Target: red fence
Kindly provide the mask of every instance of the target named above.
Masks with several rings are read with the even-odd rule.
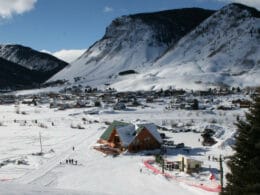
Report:
[[[145,166],[146,167],[156,174],[161,174],[168,178],[174,179],[175,180],[179,182],[182,182],[190,186],[196,187],[202,189],[206,191],[213,192],[219,192],[221,191],[221,187],[220,185],[216,183],[216,186],[212,187],[213,186],[208,186],[201,183],[202,184],[196,184],[191,182],[184,179],[176,178],[175,176],[171,175],[168,173],[163,173],[158,169],[153,166],[152,163],[154,163],[154,160],[147,160],[143,162]]]

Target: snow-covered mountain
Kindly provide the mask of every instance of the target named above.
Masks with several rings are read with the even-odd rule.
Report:
[[[260,14],[257,10],[238,4],[232,4],[223,8],[214,14],[201,24],[189,34],[180,40],[176,46],[172,48],[164,55],[160,59],[155,62],[153,66],[156,67],[152,72],[159,78],[171,79],[173,76],[178,82],[185,83],[184,86],[192,85],[193,86],[197,84],[206,86],[220,84],[224,84],[240,86],[248,86],[260,85]],[[174,84],[175,80],[174,78],[171,83]]]
[[[56,73],[65,67],[67,64],[66,62],[62,61],[51,55],[34,50],[28,47],[27,47],[20,45],[11,44],[9,45],[0,45],[0,57],[9,61],[20,65],[30,70],[38,71],[42,73],[46,73],[47,74],[52,75]]]
[[[178,40],[193,29],[205,19],[211,15],[213,11],[196,8],[191,8],[185,9],[164,11],[155,13],[140,14],[120,17],[114,20],[107,28],[104,37],[89,48],[80,58],[57,74],[50,80],[70,80],[72,83],[75,80],[85,83],[92,84],[100,84],[109,83],[117,78],[120,72],[130,70],[141,72],[151,66],[152,63],[172,46],[176,44]]]
[[[44,82],[67,65],[67,63],[54,57],[51,55],[36,51],[30,48],[19,45],[0,45],[0,67],[1,71],[0,76],[0,88],[3,89],[9,88],[14,89],[21,89],[35,86]]]
[[[51,78],[51,81],[60,79],[69,81],[75,83],[98,86],[108,83],[112,86],[120,90],[130,90],[167,88],[171,86],[178,88],[182,87],[187,88],[201,88],[218,85],[252,86],[260,84],[260,14],[258,10],[239,4],[230,4],[215,12],[199,9],[185,9],[162,12],[124,16],[113,21],[111,25],[107,28],[105,36],[91,47],[76,61]],[[124,74],[129,72],[134,74]]]

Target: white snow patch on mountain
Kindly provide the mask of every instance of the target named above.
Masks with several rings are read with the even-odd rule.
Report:
[[[259,76],[260,70],[259,64],[260,58],[260,40],[257,31],[260,27],[260,19],[252,17],[247,10],[241,10],[233,4],[224,8],[210,17],[189,34],[183,38],[169,51],[155,62],[150,69],[136,76],[128,76],[121,80],[119,79],[111,85],[119,90],[150,89],[157,89],[170,87],[200,89],[206,88],[216,84],[225,84],[237,86],[255,86],[260,84],[260,80]]]
[[[254,8],[260,9],[260,1],[258,0],[216,0],[219,1],[224,2],[225,1],[230,3],[231,2],[235,2],[245,4],[249,6],[256,7]]]
[[[62,49],[62,50],[54,52],[53,53],[47,50],[41,50],[42,52],[50,54],[66,62],[70,63],[74,61],[83,54],[86,50],[87,49],[69,49],[71,50]]]
[[[124,25],[115,27],[114,24],[107,28],[106,36],[110,38],[104,38],[93,46],[78,59],[69,66],[58,73],[50,80],[54,80],[67,78],[72,81],[77,77],[81,77],[86,83],[103,84],[107,82],[111,79],[116,78],[119,72],[121,71],[133,69],[134,70],[139,70],[146,67],[145,64],[149,64],[165,50],[166,46],[162,45],[161,46],[149,44],[153,35],[153,33],[149,26],[145,25],[140,21],[133,22],[130,18],[123,17],[119,20],[124,21]],[[129,29],[132,29],[132,33],[129,34]],[[68,78],[68,74],[72,77]]]

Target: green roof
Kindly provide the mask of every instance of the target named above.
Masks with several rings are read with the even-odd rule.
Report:
[[[108,140],[114,128],[119,127],[125,126],[129,125],[129,123],[118,121],[113,121],[101,136],[100,138],[104,140]]]

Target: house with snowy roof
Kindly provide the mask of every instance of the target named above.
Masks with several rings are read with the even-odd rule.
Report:
[[[106,145],[112,148],[116,148],[122,151],[128,150],[130,152],[138,152],[144,150],[150,150],[157,149],[161,148],[162,140],[156,126],[152,123],[146,124],[140,124],[136,125],[119,121],[113,121],[111,124],[105,131],[97,142]]]

